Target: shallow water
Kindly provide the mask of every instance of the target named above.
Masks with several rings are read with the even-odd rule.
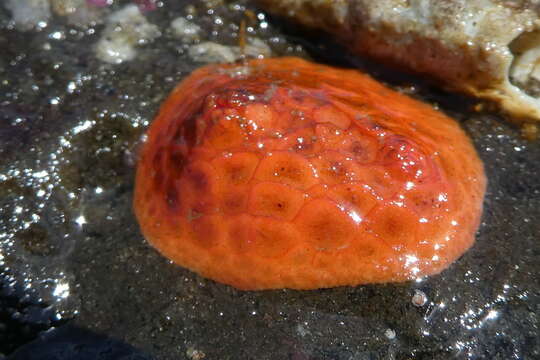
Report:
[[[65,18],[55,15],[43,29],[21,32],[12,26],[10,13],[0,6],[0,237],[0,270],[4,281],[0,290],[0,352],[8,353],[34,337],[40,331],[69,322],[122,340],[160,359],[194,358],[204,353],[207,359],[451,359],[532,359],[540,357],[539,329],[540,289],[538,278],[540,250],[538,239],[540,232],[540,142],[525,142],[515,128],[496,115],[471,113],[461,97],[434,92],[420,84],[419,96],[440,104],[441,108],[462,122],[484,161],[489,181],[483,220],[475,246],[443,274],[409,283],[338,288],[314,291],[284,291],[242,292],[204,279],[167,261],[148,245],[141,235],[131,209],[135,156],[140,139],[162,101],[176,83],[201,64],[189,57],[189,47],[166,30],[173,18],[191,13],[202,29],[201,39],[234,46],[241,18],[247,19],[248,36],[262,38],[277,55],[304,53],[254,10],[254,16],[244,15],[243,3],[224,7],[219,1],[182,1],[164,5],[144,15],[161,30],[161,37],[139,47],[136,59],[112,66],[98,59],[92,50],[105,26],[99,25],[83,29],[68,24]],[[324,49],[313,45],[313,57],[342,64],[349,60],[322,56]],[[398,78],[393,83],[403,88],[414,80]],[[384,69],[368,66],[385,79]],[[412,304],[425,296],[425,305]],[[126,3],[115,2],[115,9]]]

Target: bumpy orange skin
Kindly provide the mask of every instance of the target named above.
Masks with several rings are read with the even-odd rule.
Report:
[[[173,91],[149,129],[137,170],[134,209],[144,236],[167,258],[206,277],[243,289],[295,288],[305,289],[373,283],[402,281],[440,272],[471,246],[480,220],[486,182],[482,165],[468,139],[456,123],[431,107],[387,88],[357,71],[336,69],[295,58],[255,60],[246,65],[214,65],[197,70]]]

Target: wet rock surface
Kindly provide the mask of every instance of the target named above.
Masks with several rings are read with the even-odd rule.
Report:
[[[158,359],[204,358],[209,359],[246,358],[269,359],[441,359],[454,358],[503,359],[532,359],[540,357],[539,324],[540,285],[538,279],[540,249],[538,243],[540,211],[540,143],[521,140],[518,130],[496,115],[471,113],[464,99],[420,86],[414,95],[435,103],[462,123],[484,160],[489,181],[483,221],[475,246],[443,274],[414,282],[312,291],[287,291],[241,292],[199,277],[159,256],[142,238],[131,209],[135,158],[141,137],[161,103],[178,81],[203,63],[189,56],[191,46],[208,41],[225,46],[238,46],[238,32],[244,18],[248,37],[262,39],[275,55],[304,55],[292,35],[287,42],[266,17],[243,2],[236,3],[181,1],[156,4],[156,10],[143,12],[149,23],[156,25],[162,36],[138,45],[135,59],[112,65],[98,59],[95,50],[106,24],[76,26],[59,14],[52,14],[46,25],[23,31],[13,25],[11,12],[0,5],[0,273],[0,353],[9,354],[50,327],[73,324],[123,341]],[[200,27],[196,39],[180,40],[169,27],[172,21],[181,16]],[[315,45],[310,48],[313,58],[330,63],[356,65],[346,58],[327,56],[336,49]],[[412,79],[387,76],[385,70],[369,64],[366,68],[406,92]],[[99,8],[105,15],[121,9],[130,2],[115,1],[113,5]]]

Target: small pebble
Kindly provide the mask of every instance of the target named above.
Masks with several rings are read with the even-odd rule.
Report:
[[[194,61],[204,63],[230,63],[236,61],[236,56],[232,48],[233,47],[226,46],[212,42],[205,42],[200,44],[193,46],[189,49],[189,55]]]
[[[391,340],[395,338],[396,336],[396,332],[390,328],[385,331],[385,336],[389,339]]]
[[[227,46],[212,42],[204,42],[190,47],[189,51],[189,55],[194,61],[208,64],[213,63],[232,63],[243,58],[244,56],[255,58],[263,58],[272,56],[272,50],[261,40],[257,39],[250,39],[243,51],[237,46]]]
[[[190,359],[195,360],[201,360],[205,358],[206,356],[206,354],[200,350],[195,349],[191,347],[189,348],[188,348],[186,352],[186,356]]]
[[[200,35],[201,30],[200,26],[190,21],[183,17],[178,17],[171,22],[171,28],[173,32],[174,36],[184,41],[195,42],[200,39],[199,33]]]
[[[123,8],[110,15],[107,21],[108,23],[102,34],[102,35],[96,46],[96,56],[102,61],[113,64],[117,64],[135,59],[137,53],[136,46],[147,43],[160,36],[160,32],[157,26],[149,23],[145,16],[140,11],[136,5],[128,5]]]
[[[425,293],[419,290],[415,290],[415,293],[412,298],[412,302],[414,306],[420,307],[425,305],[427,301],[427,297]]]

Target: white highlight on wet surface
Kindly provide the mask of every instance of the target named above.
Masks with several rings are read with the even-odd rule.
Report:
[[[69,93],[73,93],[76,89],[77,87],[77,83],[73,81],[69,82],[67,86],[67,90]]]
[[[69,289],[69,285],[70,284],[61,282],[57,284],[54,291],[53,290],[53,295],[62,299],[64,299],[68,297],[70,293]]]
[[[487,315],[485,319],[488,320],[492,320],[498,318],[499,314],[498,311],[494,310],[490,310]]]
[[[79,216],[75,219],[75,221],[79,226],[81,226],[87,223],[86,218],[85,219],[84,215],[81,215]]]
[[[405,266],[408,267],[413,264],[417,262],[418,260],[418,258],[414,255],[405,255]]]
[[[465,344],[463,342],[459,341],[458,340],[455,344],[456,349],[461,350],[465,347]]]
[[[92,127],[93,126],[95,122],[90,120],[85,120],[85,121],[81,123],[81,124],[74,127],[73,126],[72,133],[75,135]]]
[[[39,179],[44,178],[48,176],[48,172],[44,170],[41,171],[32,173],[32,175],[34,178],[38,178]]]
[[[358,223],[362,222],[362,218],[358,213],[353,210],[352,210],[348,212],[349,215],[354,222],[358,224]]]
[[[49,38],[57,40],[61,40],[65,39],[65,33],[60,31],[55,31],[49,35]]]

